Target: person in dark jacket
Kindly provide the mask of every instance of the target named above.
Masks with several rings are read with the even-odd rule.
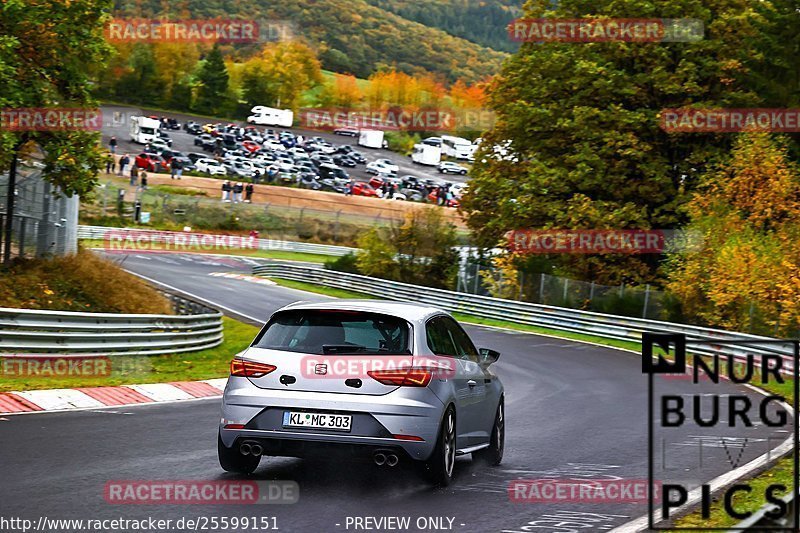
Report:
[[[225,202],[229,202],[230,200],[230,196],[232,188],[230,182],[226,180],[223,184],[221,188],[222,192],[222,201]]]
[[[241,196],[244,188],[242,183],[238,182],[234,185],[233,190],[234,195],[233,193],[234,198],[233,199],[234,203],[239,203],[241,200]]]
[[[139,173],[138,168],[135,164],[131,167],[130,174],[130,185],[137,185]]]
[[[119,176],[123,176],[125,169],[126,166],[130,163],[130,159],[128,154],[125,154],[119,161],[119,167],[118,174]]]
[[[252,183],[248,183],[245,188],[245,202],[250,203],[252,203],[252,196],[254,191],[254,187]]]
[[[109,145],[109,149],[112,154],[116,154],[116,149],[118,144],[117,140],[115,136],[110,137]]]

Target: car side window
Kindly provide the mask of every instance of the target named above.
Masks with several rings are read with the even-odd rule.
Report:
[[[442,323],[453,343],[456,349],[456,354],[459,358],[479,363],[479,354],[477,350],[469,337],[460,325],[453,319],[449,317],[442,317]]]
[[[436,317],[429,320],[426,325],[426,338],[429,349],[436,355],[451,356],[457,356],[458,354],[456,347],[443,321],[444,317]]]

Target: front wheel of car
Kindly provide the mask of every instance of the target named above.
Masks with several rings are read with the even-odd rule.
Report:
[[[436,446],[432,455],[427,464],[429,476],[432,482],[438,486],[445,487],[449,485],[452,480],[456,453],[456,418],[454,409],[451,405],[446,411],[442,421]]]
[[[221,439],[221,435],[218,435],[218,457],[220,465],[225,471],[242,474],[249,474],[255,471],[259,464],[260,460],[260,456],[247,455],[243,455],[235,448],[229,448],[225,446]]]
[[[493,466],[500,465],[503,460],[505,432],[504,426],[505,422],[504,415],[504,402],[502,398],[498,406],[494,423],[491,434],[489,447],[472,453],[476,459],[482,460]]]

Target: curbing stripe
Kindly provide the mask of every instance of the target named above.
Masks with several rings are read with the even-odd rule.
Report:
[[[32,403],[24,398],[11,393],[0,394],[0,411],[3,414],[26,412],[31,412],[42,411],[42,408]]]
[[[154,402],[181,400],[193,399],[192,395],[168,383],[157,383],[155,384],[131,385],[125,386],[149,398]]]
[[[106,406],[118,406],[135,404],[152,403],[151,399],[127,387],[105,387],[83,388],[76,389],[101,402]]]
[[[72,389],[51,389],[47,390],[40,390],[17,392],[13,393],[22,397],[45,410],[59,410],[77,408],[83,408],[102,407],[105,405],[98,400],[78,390]]]
[[[205,382],[199,381],[201,382],[175,382],[169,383],[172,385],[196,398],[219,396],[221,391]]]

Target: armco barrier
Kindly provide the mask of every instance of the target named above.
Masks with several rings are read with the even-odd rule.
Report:
[[[78,240],[105,240],[113,236],[118,239],[127,234],[146,237],[150,243],[174,243],[174,236],[185,235],[181,232],[175,232],[130,228],[121,228],[79,225],[78,230]],[[258,250],[276,250],[334,256],[341,256],[358,251],[351,247],[266,239],[254,239]],[[217,236],[217,234],[206,234],[212,236]],[[200,235],[198,232],[193,235]]]
[[[721,344],[689,345],[687,350],[702,354],[730,354],[738,359],[769,353],[784,357],[784,367],[787,371],[793,368],[793,346],[764,345],[756,343],[744,345],[722,343],[725,342],[768,340],[764,337],[695,326],[598,313],[495,298],[413,285],[353,274],[292,264],[271,263],[253,268],[253,274],[271,276],[361,292],[366,294],[391,300],[408,301],[429,305],[450,311],[486,318],[509,321],[563,331],[587,334],[617,340],[640,342],[642,333],[647,332],[663,333],[667,332],[684,333],[688,340],[718,340]]]
[[[0,308],[0,353],[1,357],[11,357],[15,355],[56,353],[60,354],[101,355],[152,355],[198,351],[218,346],[223,340],[222,314],[216,310],[174,294],[168,294],[177,311],[186,314],[172,315],[140,314],[89,313]]]

